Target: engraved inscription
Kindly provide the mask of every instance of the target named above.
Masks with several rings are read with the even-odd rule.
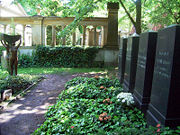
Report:
[[[156,63],[158,66],[156,68],[155,73],[161,76],[166,78],[170,78],[169,69],[169,68],[171,64],[171,62],[167,59],[170,57],[169,52],[166,51],[162,52],[164,51],[159,51],[158,54],[158,58],[156,59]]]

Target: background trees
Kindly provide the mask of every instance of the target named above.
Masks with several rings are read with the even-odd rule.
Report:
[[[23,5],[28,14],[32,15],[36,15],[36,9],[39,8],[41,9],[41,15],[46,16],[50,16],[71,17],[75,17],[74,22],[67,27],[66,28],[60,35],[63,35],[68,33],[66,32],[71,32],[77,27],[79,22],[85,17],[90,16],[94,16],[93,11],[107,10],[106,7],[107,2],[119,2],[120,4],[120,12],[119,23],[120,25],[123,30],[122,26],[125,27],[129,27],[127,22],[131,22],[130,28],[135,27],[136,31],[136,33],[140,34],[141,32],[146,30],[149,29],[149,25],[153,26],[154,25],[161,25],[161,28],[162,27],[173,24],[179,24],[180,22],[180,1],[176,0],[159,0],[153,1],[155,0],[42,0],[44,1],[38,0],[15,0],[17,1]]]

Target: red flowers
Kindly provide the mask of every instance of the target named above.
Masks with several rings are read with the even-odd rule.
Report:
[[[105,103],[107,105],[112,104],[112,101],[108,98],[104,100],[103,99],[103,103]]]
[[[162,126],[159,124],[156,125],[157,129],[158,128]]]
[[[99,115],[99,120],[103,122],[105,122],[110,119],[111,119],[111,116],[108,116],[106,112],[103,113]]]
[[[106,87],[102,86],[100,86],[100,90],[104,90],[102,89],[106,90]]]
[[[105,88],[104,86],[100,86],[100,88],[101,90]]]
[[[74,127],[75,126],[71,126],[72,130]]]
[[[156,126],[158,129],[155,131],[159,134],[160,134],[160,130],[161,126],[162,125],[158,124]]]
[[[157,132],[160,132],[160,129],[157,129]]]

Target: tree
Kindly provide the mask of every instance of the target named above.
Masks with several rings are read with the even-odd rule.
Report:
[[[42,0],[44,1],[36,0],[15,0],[19,2],[20,2],[31,15],[35,15],[36,13],[36,9],[37,5],[40,5],[42,12],[41,10],[41,15],[48,16],[74,17],[75,17],[74,21],[67,27],[65,29],[60,35],[64,35],[68,33],[73,31],[78,25],[81,20],[85,17],[88,17],[92,12],[100,7],[102,8],[106,7],[104,5],[108,2],[119,2],[121,6],[124,10],[129,19],[135,28],[136,29],[136,33],[140,34],[141,33],[143,29],[145,29],[147,24],[149,23],[154,24],[158,24],[169,25],[175,23],[179,24],[180,22],[180,12],[178,7],[180,7],[180,2],[177,0],[123,0],[69,0],[66,4],[64,0]]]
[[[152,9],[152,11],[150,15],[150,22],[154,24],[168,25],[175,24],[180,24],[180,1],[176,0],[155,0],[157,1],[153,1],[152,0],[151,5],[155,5],[154,6]]]
[[[132,0],[136,7],[136,20],[135,20],[127,9],[124,3],[125,3],[123,0],[119,0],[119,1],[121,5],[125,11],[127,15],[131,21],[135,28],[136,29],[136,33],[139,34],[141,33],[141,0],[135,0],[137,1],[133,0]]]
[[[136,33],[140,34],[142,30],[143,27],[141,27],[146,25],[144,23],[148,24],[149,23],[156,25],[167,26],[173,24],[180,24],[180,1],[176,0],[119,0],[120,3],[127,15],[130,20],[136,29]],[[134,3],[136,11],[135,14],[137,15],[134,15],[134,12],[132,12],[132,8]],[[133,16],[135,16],[136,17],[134,19]],[[128,7],[124,6],[127,5],[128,5]],[[131,4],[126,4],[129,3]]]

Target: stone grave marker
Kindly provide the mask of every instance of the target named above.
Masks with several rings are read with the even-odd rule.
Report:
[[[150,103],[148,109],[146,119],[147,117],[147,122],[152,125],[156,125],[159,121],[163,125],[172,127],[179,126],[180,124],[180,25],[173,25],[175,26],[170,26],[167,28],[158,31],[158,35],[156,53],[155,64],[153,78],[152,86]]]
[[[124,80],[123,87],[124,91],[133,92],[134,87],[135,83],[136,72],[137,62],[138,51],[139,45],[139,37],[136,33],[135,35],[133,35],[129,37],[128,38],[127,49],[126,58],[125,71],[124,76]]]
[[[119,71],[120,83],[123,84],[124,76],[125,67],[126,57],[127,43],[127,38],[121,38],[120,46],[119,55],[119,65],[118,63],[119,67]]]
[[[156,50],[157,32],[145,32],[147,33],[142,33],[140,36],[139,50],[138,55],[137,66],[136,77],[135,86],[133,94],[134,98],[135,98],[136,104],[138,107],[138,108],[142,110],[142,112],[146,113],[150,99],[152,82],[154,67],[155,56]]]

